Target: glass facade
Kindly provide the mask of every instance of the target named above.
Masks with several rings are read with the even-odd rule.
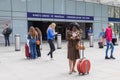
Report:
[[[120,8],[119,7],[115,7],[115,11],[114,9],[115,13],[114,12],[115,16],[113,17],[118,18],[120,18]]]
[[[108,13],[109,17],[116,18],[120,18],[120,7],[113,6],[109,6],[108,11]]]
[[[53,13],[54,11],[53,4],[54,4],[53,0],[42,0],[42,5],[41,3],[42,7],[42,13]]]
[[[113,6],[109,6],[108,11],[109,18],[110,17],[114,17],[115,16],[114,11],[114,7]]]
[[[65,0],[54,0],[54,13],[59,14],[65,14]]]
[[[120,38],[120,7],[113,6],[109,6],[108,11],[108,13],[109,17],[113,19],[113,21],[109,21],[114,23],[113,31],[117,31],[119,35]],[[115,20],[116,20],[116,21],[115,22]]]
[[[0,3],[0,10],[5,11],[11,11],[11,0],[1,0]]]
[[[5,25],[3,24],[7,23],[13,28],[13,32],[11,36],[12,37],[12,41],[14,44],[14,35],[16,34],[20,34],[21,36],[21,42],[26,42],[26,40],[25,38],[27,33],[28,25],[28,20],[33,21],[52,21],[58,21],[67,22],[65,21],[71,22],[75,21],[80,22],[89,22],[93,23],[94,33],[95,34],[100,34],[98,33],[101,32],[96,30],[100,30],[102,27],[106,27],[108,23],[108,17],[111,17],[120,18],[120,8],[118,7],[104,5],[100,4],[85,2],[82,0],[81,1],[75,0],[1,0],[0,5],[0,26]],[[93,21],[81,20],[63,19],[51,19],[43,18],[45,19],[39,18],[28,18],[27,16],[27,12],[44,13],[59,14],[74,15],[89,16],[93,16],[94,18],[94,20]],[[99,36],[95,35],[96,40],[98,37]],[[0,35],[1,37],[1,32]],[[1,27],[0,29],[2,29]],[[21,32],[22,30],[22,34]]]
[[[12,11],[25,12],[26,12],[26,0],[12,0],[11,3],[12,1],[11,5],[12,3]]]
[[[41,2],[43,1],[41,0],[27,0],[27,11],[30,12],[41,12],[42,8]],[[34,7],[33,8],[33,6],[34,6]]]

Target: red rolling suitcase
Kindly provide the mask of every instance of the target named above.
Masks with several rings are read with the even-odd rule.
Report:
[[[25,47],[25,54],[26,58],[30,58],[30,54],[29,47],[26,42]]]
[[[80,50],[79,52],[81,53],[82,59],[79,60],[77,64],[77,69],[79,73],[79,74],[86,75],[84,74],[89,74],[90,69],[91,65],[90,60],[86,59],[84,56],[84,50]],[[84,45],[83,42],[80,44]]]

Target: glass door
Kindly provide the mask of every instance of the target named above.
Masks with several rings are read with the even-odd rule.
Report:
[[[120,38],[120,23],[114,23],[113,31],[117,34],[118,34]]]

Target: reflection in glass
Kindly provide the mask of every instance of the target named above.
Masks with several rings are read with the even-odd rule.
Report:
[[[115,7],[115,18],[119,18],[119,14],[120,10],[119,12],[119,7]]]

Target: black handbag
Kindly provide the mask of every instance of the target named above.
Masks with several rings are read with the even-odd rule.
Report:
[[[6,33],[6,29],[4,29],[2,33],[4,36]]]

